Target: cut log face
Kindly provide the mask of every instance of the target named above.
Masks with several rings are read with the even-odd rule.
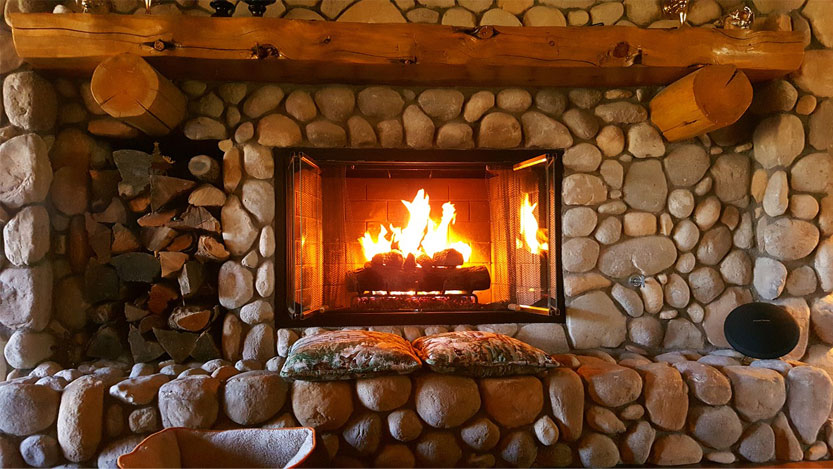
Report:
[[[229,258],[230,254],[222,243],[209,236],[200,236],[198,243],[198,247],[195,256],[197,259],[205,261],[223,261]]]
[[[165,176],[155,175],[150,177],[151,193],[151,208],[155,211],[164,206],[175,198],[186,193],[194,187],[195,183],[189,180]]]
[[[166,225],[174,229],[204,231],[219,235],[221,232],[220,222],[206,209],[202,207],[189,206],[183,214],[171,221]]]
[[[220,165],[216,160],[206,155],[198,155],[190,159],[188,165],[189,172],[199,180],[211,183],[215,183],[219,181],[220,173]]]
[[[188,200],[189,204],[198,207],[221,207],[225,204],[226,198],[225,192],[209,184],[204,184],[190,193]]]
[[[189,257],[187,253],[164,251],[158,254],[161,266],[161,274],[163,278],[170,278],[175,277],[185,264]]]
[[[123,53],[109,58],[100,64],[93,73],[90,89],[95,100],[107,114],[152,136],[166,135],[184,119],[186,112],[187,98],[176,86],[162,75],[142,58],[131,53]]]
[[[196,306],[181,306],[174,309],[168,320],[168,325],[173,329],[189,332],[198,332],[205,328],[209,323],[212,313],[210,309]]]
[[[753,93],[751,83],[743,72],[730,65],[710,65],[693,72],[668,86],[655,96],[650,103],[651,120],[662,132],[668,141],[676,141],[690,138],[725,127],[737,121],[751,104]]]

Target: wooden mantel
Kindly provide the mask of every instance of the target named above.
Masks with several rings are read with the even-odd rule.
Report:
[[[301,83],[382,83],[412,85],[501,86],[629,86],[669,83],[706,64],[733,64],[753,81],[773,79],[798,69],[804,56],[801,32],[728,30],[685,27],[669,30],[615,26],[593,27],[490,27],[469,28],[416,24],[366,24],[259,18],[221,18],[173,16],[10,13],[9,18],[18,55],[35,67],[89,75],[100,62],[124,51],[139,55],[170,79],[279,81]]]

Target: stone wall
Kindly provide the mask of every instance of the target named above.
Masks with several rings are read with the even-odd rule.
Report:
[[[182,130],[189,139],[220,140],[228,199],[221,216],[225,245],[233,256],[222,268],[218,302],[226,311],[219,337],[223,359],[206,362],[131,364],[127,354],[118,361],[86,361],[84,351],[97,324],[80,289],[71,254],[81,241],[71,233],[95,233],[94,217],[107,207],[95,203],[96,171],[112,168],[111,146],[138,133],[103,114],[90,97],[87,83],[32,74],[11,51],[10,33],[0,25],[0,74],[4,79],[0,126],[0,186],[0,224],[3,228],[0,262],[0,314],[7,381],[0,388],[0,466],[87,461],[111,467],[115,456],[161,426],[211,427],[312,425],[320,429],[334,465],[393,464],[492,466],[498,462],[521,466],[656,464],[813,459],[829,456],[833,427],[825,423],[833,389],[827,374],[833,371],[833,159],[830,155],[833,87],[825,75],[833,66],[830,20],[819,1],[754,1],[759,16],[786,11],[797,30],[808,31],[808,56],[802,70],[787,79],[757,86],[754,106],[736,126],[690,141],[668,144],[650,124],[646,103],[659,89],[451,89],[180,82],[190,100],[191,115]],[[446,330],[476,328],[512,335],[554,354],[578,349],[585,355],[560,357],[565,366],[545,377],[479,381],[424,373],[413,377],[326,384],[284,383],[274,374],[298,336],[320,333],[320,328],[274,330],[274,241],[273,152],[276,147],[349,147],[403,148],[564,148],[564,280],[568,301],[568,324],[445,325],[378,328],[413,338]],[[653,0],[596,3],[591,0],[412,2],[287,1],[271,7],[269,15],[354,21],[422,21],[452,24],[624,24],[667,26]],[[721,323],[733,306],[754,300],[784,304],[803,329],[800,343],[786,361],[747,361],[728,349]],[[689,18],[693,24],[709,23],[737,1],[695,0]],[[153,7],[158,14],[206,14],[207,2],[178,1]],[[79,184],[65,168],[79,166],[88,172],[89,184]],[[610,391],[609,379],[629,382],[626,395]],[[132,13],[138,1],[114,1],[118,12]],[[530,394],[524,401],[503,397],[513,388]],[[446,408],[428,404],[436,393],[449,398]],[[642,288],[628,286],[632,275],[644,276]],[[686,399],[689,406],[663,407]],[[257,396],[248,406],[240,396]]]

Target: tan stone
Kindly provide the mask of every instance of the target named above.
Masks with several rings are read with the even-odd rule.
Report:
[[[436,428],[452,428],[460,425],[474,415],[481,406],[480,394],[475,380],[464,377],[431,373],[416,378],[415,397],[416,409],[423,421]]]
[[[351,389],[349,383],[341,381],[318,382],[300,381],[294,381],[292,387],[291,401],[293,414],[303,426],[310,426],[320,431],[335,430],[343,426],[351,415],[353,410]]]
[[[678,371],[674,368],[665,363],[655,363],[638,367],[639,372],[643,378],[643,394],[647,411],[651,421],[660,428],[670,431],[680,430],[684,426],[688,409],[688,389]]]
[[[543,386],[538,378],[531,376],[520,376],[505,378],[488,378],[481,380],[480,385],[484,408],[488,414],[504,427],[513,428],[533,423],[543,408]]]
[[[547,386],[554,418],[559,427],[562,438],[568,441],[575,441],[581,436],[584,416],[584,389],[580,376],[568,368],[557,368],[549,372],[547,379]]]

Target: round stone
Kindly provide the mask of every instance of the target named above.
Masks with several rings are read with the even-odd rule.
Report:
[[[619,155],[623,151],[625,142],[624,133],[618,126],[612,125],[607,125],[600,130],[596,137],[596,144],[605,156],[611,157]]]
[[[601,151],[595,146],[589,143],[580,143],[567,149],[562,158],[564,166],[575,171],[584,172],[593,172],[598,168],[602,161]]]
[[[440,120],[445,121],[453,119],[459,115],[461,111],[464,99],[463,95],[460,91],[453,89],[430,89],[420,93],[417,100],[420,106],[425,113]],[[393,117],[397,114],[395,114],[388,117]]]
[[[768,169],[778,166],[790,166],[797,156],[803,151],[805,139],[803,124],[797,116],[789,114],[778,114],[762,121],[756,128],[753,135],[753,141],[754,157],[764,168]]]
[[[464,377],[431,373],[417,378],[415,394],[416,408],[417,412],[423,421],[436,428],[452,428],[460,425],[474,415],[481,406],[480,394],[476,382],[469,378]]]
[[[358,107],[363,114],[369,117],[384,119],[388,119],[398,116],[401,112],[404,106],[404,101],[401,95],[396,91],[387,87],[376,86],[366,88],[358,93]]]
[[[46,143],[36,134],[26,134],[14,137],[0,144],[0,167],[5,168],[0,174],[0,203],[9,208],[15,209],[28,204],[42,202],[46,197],[51,185],[53,176]]]
[[[618,448],[612,439],[599,433],[588,433],[579,441],[578,450],[579,457],[584,467],[596,467],[603,468],[616,466],[619,462],[620,456]]]
[[[371,412],[366,412],[352,418],[347,423],[342,433],[344,440],[353,448],[361,454],[370,454],[375,452],[379,445],[381,438],[381,420],[378,414]]]
[[[407,409],[402,409],[391,412],[387,417],[388,429],[392,437],[399,441],[406,442],[416,439],[422,432],[423,426],[418,416],[413,410]]]
[[[682,218],[686,218],[690,216],[694,209],[695,202],[693,194],[688,189],[675,189],[668,195],[668,210],[673,217]]]
[[[343,86],[335,86],[319,89],[314,96],[314,100],[322,114],[328,119],[335,122],[341,122],[346,120],[352,113],[355,106],[355,97],[351,89]]]
[[[351,415],[353,410],[351,389],[349,383],[341,381],[318,382],[296,381],[292,385],[291,403],[294,415],[303,426],[309,426],[321,431],[336,430],[343,426]]]
[[[500,428],[487,418],[478,418],[460,429],[460,435],[463,441],[474,450],[479,451],[488,451],[495,447],[498,443],[500,438]]]
[[[704,176],[710,165],[709,157],[706,153],[702,146],[694,144],[686,144],[677,147],[670,151],[668,155],[664,158],[663,163],[670,182],[673,185],[681,187],[689,187],[694,185]]]
[[[426,467],[455,467],[462,456],[462,451],[457,442],[453,433],[445,431],[432,431],[425,434],[416,445],[415,452],[420,465]]]
[[[54,437],[47,435],[34,435],[24,439],[20,445],[20,452],[23,459],[28,465],[35,467],[51,467],[57,464],[60,457],[60,449],[57,441]]]
[[[50,129],[54,126],[57,116],[57,95],[51,83],[33,71],[23,71],[7,75],[3,83],[3,104],[7,115],[12,125],[30,131],[45,131]]]
[[[227,416],[233,421],[241,425],[252,425],[264,422],[274,416],[283,406],[286,400],[288,386],[278,373],[266,371],[249,371],[233,376],[227,380],[223,392],[223,408]]]
[[[30,435],[48,429],[56,419],[60,397],[59,393],[49,387],[31,384],[9,383],[0,387],[0,431],[11,435],[22,436]]]
[[[4,352],[5,358],[7,363],[14,368],[19,369],[29,369],[41,362],[48,359],[52,356],[55,343],[55,337],[51,334],[47,332],[36,332],[23,329],[14,332],[9,339],[5,347]]]
[[[586,207],[578,207],[570,209],[564,213],[562,221],[562,230],[565,236],[572,237],[581,237],[588,236],[592,233],[596,226],[597,220],[597,214],[593,209]]]
[[[360,402],[369,409],[382,412],[392,410],[402,406],[409,400],[411,391],[411,379],[407,376],[383,376],[383,377],[360,379],[356,381],[356,391]]]
[[[488,414],[504,427],[513,428],[533,423],[535,419],[543,408],[543,387],[540,380],[532,376],[522,376],[506,378],[488,378],[481,380],[480,385],[484,408]]]
[[[533,437],[528,431],[514,431],[505,436],[501,441],[498,448],[501,458],[515,467],[531,467],[536,460],[537,452],[537,446]]]

